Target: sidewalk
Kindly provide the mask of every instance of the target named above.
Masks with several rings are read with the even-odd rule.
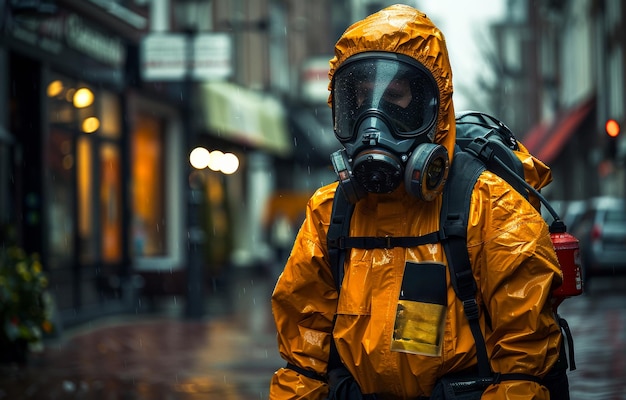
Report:
[[[284,364],[277,351],[276,338],[269,310],[269,285],[251,284],[246,287],[240,287],[230,296],[236,312],[227,314],[218,312],[225,306],[210,300],[207,304],[208,315],[200,321],[184,320],[182,310],[175,308],[163,313],[148,315],[126,315],[103,319],[65,332],[62,337],[47,343],[43,352],[31,354],[29,361],[25,366],[0,366],[0,399],[136,399],[165,400],[210,399],[256,400],[268,398],[269,382],[274,371]]]

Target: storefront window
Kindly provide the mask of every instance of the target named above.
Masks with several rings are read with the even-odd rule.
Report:
[[[120,128],[120,106],[115,94],[54,73],[47,86],[48,112],[51,128],[47,148],[46,168],[47,174],[46,182],[50,199],[48,215],[48,225],[51,232],[48,245],[51,254],[67,267],[77,258],[81,266],[93,265],[101,260],[106,264],[122,262],[122,244],[121,153],[119,148]]]
[[[121,261],[122,255],[121,239],[122,233],[121,187],[120,177],[121,175],[121,163],[119,151],[117,147],[110,144],[101,145],[100,156],[100,222],[102,234],[102,245],[101,243],[103,261],[113,263]]]
[[[165,158],[163,146],[162,130],[163,122],[153,116],[145,114],[137,114],[135,129],[132,136],[132,169],[133,187],[132,200],[134,217],[132,233],[134,256],[149,257],[162,256],[166,254],[166,234],[164,200],[164,189],[165,185],[163,169],[165,164]]]
[[[74,227],[75,215],[74,178],[75,164],[73,138],[69,132],[57,129],[53,129],[50,134],[46,149],[45,169],[46,173],[47,192],[48,240],[48,246],[51,264],[50,268],[57,268],[71,263],[74,255]]]
[[[99,107],[101,119],[100,127],[98,132],[105,137],[115,139],[119,139],[121,135],[121,117],[120,112],[121,112],[118,99],[116,95],[107,91],[102,91],[99,95]]]
[[[94,263],[96,259],[97,248],[93,206],[94,190],[94,182],[92,178],[92,172],[94,168],[93,157],[93,146],[91,138],[83,136],[79,136],[77,142],[77,178],[78,200],[78,214],[79,246],[79,259],[82,264]]]

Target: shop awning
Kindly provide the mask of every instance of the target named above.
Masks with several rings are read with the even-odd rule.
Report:
[[[525,134],[522,140],[521,140],[525,147],[529,149],[533,149],[532,154],[539,147],[539,143],[543,141],[547,136],[551,126],[551,124],[546,121],[542,121],[534,126],[532,129]]]
[[[258,92],[227,82],[208,82],[201,85],[201,91],[199,96],[200,106],[199,112],[201,128],[216,136],[262,149],[278,155],[289,155],[292,151],[292,142],[288,131],[284,107],[279,100],[267,94]]]
[[[294,144],[293,153],[295,158],[309,165],[315,165],[319,166],[330,165],[330,154],[341,148],[341,144],[337,140],[333,132],[332,119],[332,111],[325,103],[317,106],[303,107],[298,108],[294,107],[289,110],[290,121],[294,138]]]
[[[562,113],[551,125],[544,122],[540,123],[525,135],[522,142],[529,152],[545,163],[549,163],[553,161],[564,146],[585,120],[592,110],[595,104],[594,98],[583,102]]]

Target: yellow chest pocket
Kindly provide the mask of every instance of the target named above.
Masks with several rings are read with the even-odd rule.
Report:
[[[441,263],[427,262],[406,262],[396,310],[396,316],[391,344],[391,349],[395,351],[432,356],[440,356],[443,337],[447,301],[446,274],[445,265]]]

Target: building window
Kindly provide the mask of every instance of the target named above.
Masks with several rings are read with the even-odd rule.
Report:
[[[48,138],[45,148],[45,175],[47,215],[46,225],[48,229],[47,244],[50,258],[50,268],[71,268],[75,247],[75,208],[76,203],[74,186],[75,162],[74,140],[70,132],[60,129],[52,129]],[[26,198],[26,202],[31,201]]]
[[[162,127],[165,123],[154,116],[144,113],[137,114],[136,124],[132,136],[132,174],[133,190],[132,194],[133,214],[134,219],[132,233],[134,256],[147,257],[165,256],[167,252],[166,245],[166,221],[164,199],[164,189],[166,185],[164,178],[164,166],[166,162],[163,147],[163,136]]]
[[[97,89],[85,82],[78,81],[53,72],[46,88],[48,117],[50,124],[50,131],[45,145],[46,153],[45,169],[47,194],[49,198],[47,225],[50,232],[48,248],[54,262],[52,266],[71,267],[76,258],[81,266],[92,266],[100,261],[106,264],[119,264],[122,259],[122,182],[120,140],[121,134],[120,123],[121,119],[120,104],[116,95],[103,89]]]
[[[109,143],[104,143],[100,148],[100,213],[101,239],[102,258],[105,263],[116,263],[121,261],[122,257],[122,225],[121,192],[122,188],[121,181],[121,159],[118,146],[113,145]]]

